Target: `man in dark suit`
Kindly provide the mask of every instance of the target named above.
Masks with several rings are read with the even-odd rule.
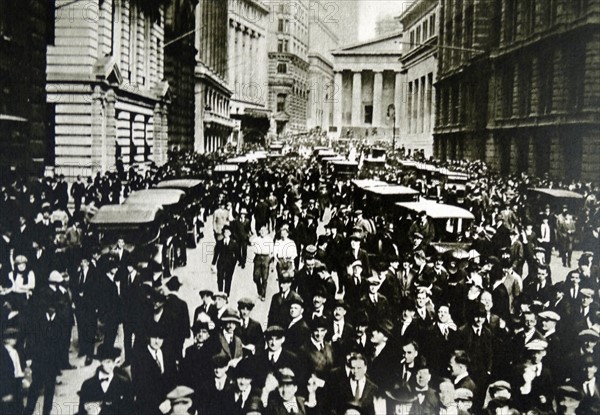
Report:
[[[294,295],[291,290],[293,279],[292,274],[285,270],[278,279],[279,285],[279,292],[273,295],[268,314],[268,325],[275,325],[283,327],[287,327],[289,320],[289,306],[288,301],[290,297]]]
[[[249,238],[251,230],[251,225],[250,221],[247,216],[248,212],[245,208],[242,208],[239,213],[239,217],[232,222],[230,226],[231,226],[232,235],[239,245],[239,259],[241,268],[245,268],[246,263],[248,246]]]
[[[23,365],[21,361],[20,351],[17,347],[19,331],[16,327],[6,327],[2,332],[2,345],[0,345],[0,413],[8,415],[20,415],[22,411],[22,402],[23,404],[22,393]]]
[[[345,350],[352,340],[354,332],[354,328],[348,321],[346,317],[348,308],[348,305],[342,300],[336,300],[334,305],[331,324],[328,329],[328,339],[331,343],[333,348],[334,360],[338,367],[343,362]]]
[[[361,261],[358,260],[350,265],[351,273],[347,278],[344,288],[345,293],[344,295],[344,299],[349,306],[356,311],[356,310],[361,303],[363,296],[368,293],[368,287],[367,278]]]
[[[479,384],[485,382],[492,369],[493,359],[493,351],[492,346],[494,341],[490,330],[484,326],[486,315],[485,307],[480,303],[477,304],[472,311],[470,318],[471,323],[464,325],[457,330],[452,341],[455,350],[465,350],[469,355],[471,362],[470,369],[475,380]]]
[[[326,317],[317,317],[311,321],[310,327],[311,331],[309,340],[301,347],[300,352],[304,365],[310,374],[314,374],[319,378],[323,380],[328,379],[330,373],[334,366],[334,358],[332,345],[326,339],[325,341],[330,322]]]
[[[260,389],[253,386],[255,374],[248,360],[242,360],[232,371],[232,376],[234,380],[232,387],[227,389],[223,396],[223,409],[222,414],[233,415],[246,415],[254,405],[260,402]]]
[[[394,377],[401,367],[400,363],[408,363],[405,361],[400,361],[399,353],[390,340],[391,340],[394,325],[389,319],[377,320],[371,332],[370,345],[369,349],[370,353],[369,358],[370,362],[368,372],[369,378],[377,385],[379,389],[384,390],[391,388],[395,385],[396,381]],[[414,358],[419,351],[415,350]],[[415,362],[413,357],[410,363]]]
[[[133,410],[133,390],[130,381],[124,373],[119,373],[116,367],[120,360],[121,350],[113,347],[105,347],[101,345],[96,356],[100,362],[100,365],[93,377],[84,381],[79,392],[79,414],[83,415],[88,413],[86,406],[96,407],[100,407],[100,415],[119,415],[125,413],[131,413]]]
[[[353,353],[348,360],[348,366],[350,377],[343,382],[329,383],[326,385],[327,391],[326,395],[329,401],[326,406],[331,409],[331,413],[340,414],[344,414],[345,407],[348,403],[353,402],[359,406],[363,414],[368,415],[375,415],[375,410],[373,402],[374,397],[377,396],[378,388],[372,381],[367,378],[367,358],[360,353]]]
[[[265,332],[266,349],[258,351],[256,355],[251,358],[253,368],[258,375],[256,379],[256,385],[265,385],[265,380],[269,374],[275,374],[278,369],[286,367],[293,369],[299,378],[304,379],[302,367],[299,359],[296,354],[283,347],[285,340],[285,331],[282,327],[273,325],[268,327]]]
[[[432,374],[426,360],[422,358],[417,360],[417,364],[415,368],[415,373],[414,386],[412,390],[416,397],[413,403],[412,412],[416,415],[427,415],[435,413],[439,406],[439,398],[437,392],[429,386],[432,378]]]
[[[305,403],[304,398],[297,396],[298,387],[301,383],[292,369],[285,367],[276,372],[276,377],[278,385],[277,390],[272,392],[269,397],[268,403],[265,412],[266,415],[286,415],[290,414],[307,415],[307,409]]]
[[[215,249],[215,254],[211,265],[216,266],[217,274],[217,281],[219,290],[226,292],[229,296],[231,289],[231,285],[235,268],[239,260],[239,244],[231,236],[231,228],[226,224],[223,228],[223,239],[217,242]]]
[[[304,313],[304,303],[302,299],[299,295],[296,294],[291,296],[288,302],[290,320],[286,332],[286,340],[285,344],[288,349],[293,350],[298,350],[309,340],[310,330],[303,315]]]
[[[199,414],[223,414],[225,405],[226,397],[233,387],[232,378],[228,372],[230,359],[226,355],[220,354],[215,354],[211,359],[209,367],[214,374],[203,379],[203,383],[196,391],[196,405],[199,409]]]
[[[210,318],[214,323],[217,318],[217,312],[216,308],[214,304],[214,295],[213,291],[209,290],[200,290],[199,295],[203,303],[197,307],[194,312],[193,322],[198,321],[200,315],[204,314]]]
[[[183,362],[180,366],[181,370],[181,379],[182,383],[189,386],[196,391],[199,391],[202,384],[211,376],[212,368],[211,358],[218,353],[218,345],[215,341],[210,341],[211,333],[208,322],[196,321],[192,327],[194,339],[194,344],[190,345],[186,350]]]
[[[117,262],[112,258],[107,261],[106,267],[107,271],[105,273],[98,276],[98,284],[96,292],[97,300],[96,304],[98,312],[98,317],[104,324],[104,344],[108,346],[113,346],[117,335],[118,327],[122,320],[122,301],[120,293],[121,282],[117,279],[116,275],[119,268]]]
[[[33,415],[38,398],[42,388],[44,389],[44,403],[42,415],[50,415],[53,403],[56,381],[62,363],[60,357],[62,352],[60,339],[63,335],[62,331],[64,327],[57,312],[55,304],[48,302],[41,308],[43,312],[33,320],[35,324],[30,329],[27,335],[28,354],[32,361],[32,382],[28,393],[27,406],[23,415]]]
[[[148,337],[145,347],[142,347],[132,363],[131,372],[132,376],[133,388],[136,398],[137,409],[135,413],[154,415],[160,414],[159,407],[165,395],[170,391],[174,384],[177,369],[175,360],[163,346],[165,336],[164,329],[158,324],[152,326],[148,332]]]
[[[255,306],[254,302],[249,298],[245,297],[238,300],[238,310],[240,314],[240,324],[236,331],[236,336],[239,337],[242,342],[244,350],[253,355],[258,351],[264,349],[264,337],[262,328],[259,322],[250,317],[250,315]]]
[[[523,293],[525,295],[532,301],[539,301],[543,304],[548,303],[552,300],[554,296],[552,291],[551,278],[549,274],[550,269],[548,265],[543,265],[536,267],[535,274],[527,278],[524,286]]]
[[[369,317],[376,321],[388,318],[390,311],[389,304],[387,298],[378,292],[380,285],[380,281],[377,276],[372,276],[367,280],[368,284],[368,293],[364,295],[361,300],[361,305]]]
[[[190,333],[190,324],[189,313],[187,303],[178,296],[178,292],[182,284],[177,276],[173,276],[164,284],[168,291],[165,306],[165,312],[173,317],[174,325],[170,329],[172,335],[170,338],[171,344],[166,346],[172,350],[177,361],[181,362],[182,358],[183,346]]]
[[[88,258],[82,258],[76,276],[70,280],[71,286],[71,292],[75,309],[75,314],[77,321],[77,326],[79,343],[79,356],[86,356],[85,362],[86,366],[92,363],[92,359],[94,351],[96,331],[97,327],[96,304],[99,300],[97,297],[98,279],[98,275],[95,267],[91,266]]]
[[[468,354],[463,350],[457,350],[451,355],[449,366],[455,389],[464,388],[471,390],[475,396],[477,393],[477,385],[471,377],[469,372],[469,368],[471,361]]]

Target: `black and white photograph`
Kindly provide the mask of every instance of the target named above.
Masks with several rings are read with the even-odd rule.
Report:
[[[0,415],[591,415],[600,411],[600,0],[0,0]]]

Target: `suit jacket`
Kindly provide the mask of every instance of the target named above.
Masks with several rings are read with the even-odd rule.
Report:
[[[471,365],[469,369],[472,374],[482,375],[487,372],[491,372],[493,360],[493,344],[494,340],[490,330],[484,326],[481,331],[481,335],[477,337],[471,325],[467,324],[459,328],[451,341],[455,350],[465,350],[471,359]]]
[[[173,316],[174,325],[169,329],[173,334],[172,338],[174,343],[173,346],[178,348],[178,354],[180,355],[185,341],[190,335],[190,323],[188,307],[186,302],[174,294],[170,294],[167,298],[165,305],[165,312]]]
[[[434,324],[425,330],[423,334],[423,340],[421,343],[421,354],[427,359],[427,363],[430,365],[434,372],[443,373],[447,367],[452,349],[451,339],[454,331],[450,330],[446,338],[437,324]]]
[[[264,336],[261,324],[255,320],[249,317],[249,319],[247,327],[243,327],[243,325],[240,325],[236,328],[235,335],[241,339],[243,345],[247,345],[251,344],[255,346],[256,350],[260,350],[264,349],[264,342],[265,344]]]
[[[210,317],[212,321],[216,323],[218,319],[217,316],[217,310],[215,305],[214,304],[210,304],[207,306],[206,304],[202,304],[195,309],[194,313],[193,322],[197,321],[200,314],[204,313],[206,314]]]
[[[307,323],[303,318],[290,327],[286,329],[285,340],[285,347],[291,350],[299,350],[308,341],[310,334],[310,330]]]
[[[349,266],[356,261],[360,261],[363,266],[363,275],[370,276],[371,274],[370,264],[367,251],[361,248],[358,249],[356,256],[351,248],[346,254],[346,259],[345,264],[347,268]]]
[[[324,342],[322,350],[318,350],[314,344],[309,340],[300,350],[301,362],[304,362],[304,367],[312,374],[316,374],[320,379],[327,380],[334,365],[334,359],[333,348],[331,344],[327,342]]]
[[[260,389],[252,388],[246,400],[242,407],[241,402],[236,402],[235,397],[237,387],[231,387],[226,390],[223,394],[222,415],[246,415],[253,403],[259,403],[261,398]]]
[[[389,341],[376,358],[374,355],[374,350],[372,347],[369,355],[370,361],[367,370],[370,380],[377,385],[379,389],[384,390],[392,389],[398,380],[397,378],[402,369],[401,358],[397,348]]]
[[[413,403],[410,413],[416,415],[428,415],[436,413],[437,409],[439,405],[439,400],[437,392],[430,388],[425,389],[427,390],[421,391],[414,390],[417,396],[417,398]],[[422,401],[420,401],[420,396],[423,396]]]
[[[79,414],[86,414],[84,407],[86,403],[93,402],[102,402],[101,415],[117,415],[133,412],[133,391],[131,381],[121,374],[114,373],[113,377],[106,392],[103,391],[98,372],[94,376],[84,381],[79,392],[80,401],[79,404]]]
[[[288,415],[290,414],[285,407],[283,401],[277,392],[274,392],[275,396],[269,398],[268,404],[264,414],[268,415]],[[296,401],[298,409],[297,415],[307,415],[305,404],[304,406],[304,398],[300,397],[296,397]]]
[[[274,294],[271,300],[271,304],[269,309],[268,318],[268,325],[277,325],[286,328],[288,324],[289,320],[289,306],[288,301],[294,293],[289,292],[285,298],[283,296],[281,293]]]
[[[269,361],[269,353],[267,349],[260,350],[255,356],[249,357],[250,361],[250,364],[257,375],[254,384],[263,386],[266,378],[269,373],[276,373],[278,369],[287,367],[293,370],[299,380],[298,385],[303,384],[302,381],[305,377],[305,369],[299,357],[294,353],[284,348],[281,352],[277,361],[273,362]]]
[[[155,414],[159,413],[158,408],[166,395],[174,386],[177,374],[176,366],[174,357],[170,355],[168,349],[162,349],[164,370],[162,373],[155,359],[146,346],[140,348],[133,361],[131,369],[133,390],[137,399],[138,407],[138,413],[151,414]]]
[[[477,386],[473,380],[470,376],[468,376],[461,379],[458,382],[454,382],[454,385],[455,389],[463,388],[468,389],[472,391],[474,395],[477,395]]]
[[[224,240],[217,241],[215,248],[215,252],[213,260],[213,265],[215,265],[219,268],[231,270],[234,269],[239,259],[239,244],[234,239],[230,239],[228,245],[225,245]]]
[[[365,385],[360,398],[356,401],[351,385],[350,379],[346,378],[344,381],[333,384],[327,385],[328,391],[326,395],[330,400],[329,405],[332,414],[339,415],[344,415],[344,406],[351,402],[355,402],[361,407],[364,414],[367,415],[375,415],[375,409],[373,403],[373,399],[378,393],[378,386],[367,378]]]
[[[233,336],[232,345],[228,344],[222,332],[220,332],[217,336],[213,337],[219,346],[216,354],[223,354],[227,356],[230,360],[239,358],[243,357],[243,353],[242,342],[235,334]]]
[[[380,321],[383,319],[388,318],[391,310],[388,301],[386,297],[378,293],[377,294],[377,303],[372,302],[369,295],[363,295],[360,303],[362,307],[361,307],[367,314],[372,321]]]

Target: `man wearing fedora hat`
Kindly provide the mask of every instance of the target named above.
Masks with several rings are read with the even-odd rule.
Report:
[[[294,293],[293,294],[288,301],[289,313],[289,321],[286,332],[286,340],[285,344],[288,349],[293,350],[299,350],[309,339],[310,330],[305,318],[304,317],[305,305],[303,299],[298,294]]]
[[[369,350],[370,354],[369,356],[370,362],[368,371],[369,377],[379,388],[383,390],[392,387],[395,382],[394,376],[399,367],[398,362],[400,362],[400,356],[397,349],[392,343],[392,338],[394,326],[392,321],[388,319],[376,320],[371,330]]]
[[[307,415],[307,409],[305,405],[305,401],[303,397],[298,396],[299,382],[294,371],[290,368],[285,367],[278,370],[275,374],[277,383],[273,385],[277,388],[269,395],[265,413],[268,415],[286,415],[290,414]]]
[[[259,322],[250,317],[252,311],[255,305],[252,299],[245,297],[238,300],[238,309],[240,316],[240,325],[236,330],[236,334],[242,342],[244,350],[253,355],[256,351],[264,348],[264,337],[263,330]]]
[[[331,321],[327,318],[322,316],[314,318],[310,322],[310,338],[300,350],[301,359],[304,359],[304,364],[309,373],[316,375],[320,379],[326,380],[334,366],[334,358],[332,345],[326,339],[327,333]]]
[[[251,228],[251,224],[249,219],[247,215],[248,213],[246,209],[242,208],[239,213],[238,217],[233,220],[230,225],[232,233],[233,238],[238,242],[240,251],[239,256],[240,265],[242,269],[245,268],[247,257],[248,244],[250,239]]]
[[[177,372],[176,362],[169,349],[163,347],[166,329],[159,324],[153,324],[148,330],[145,344],[136,355],[132,363],[131,371],[133,388],[136,398],[137,413],[142,414],[155,415],[161,412],[157,409],[161,403],[163,398],[174,385]]]
[[[227,390],[223,397],[223,414],[232,415],[245,415],[250,408],[254,404],[261,402],[260,391],[254,384],[254,380],[256,376],[251,364],[248,360],[242,360],[236,367],[232,369],[233,387]]]
[[[182,285],[178,276],[173,276],[163,285],[166,289],[166,301],[164,306],[165,310],[164,312],[170,316],[174,324],[170,328],[172,334],[169,338],[171,344],[167,346],[171,348],[175,354],[176,360],[181,361],[183,348],[185,341],[190,337],[190,323],[188,307],[187,303],[181,299],[178,293]]]
[[[131,383],[125,373],[120,373],[117,366],[120,360],[121,350],[118,348],[101,345],[98,349],[96,357],[100,362],[100,366],[92,377],[83,382],[79,392],[79,415],[85,415],[93,412],[94,409],[100,409],[100,414],[105,415],[116,415],[133,411],[133,391]]]
[[[211,340],[212,335],[208,321],[196,321],[192,327],[194,343],[186,348],[185,353],[185,358],[180,366],[181,370],[181,375],[180,379],[187,385],[191,387],[195,390],[200,390],[201,385],[209,379],[211,374],[211,359],[219,350],[219,346],[217,342]]]

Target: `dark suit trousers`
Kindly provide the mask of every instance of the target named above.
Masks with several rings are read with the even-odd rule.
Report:
[[[266,296],[266,292],[269,270],[270,259],[268,255],[255,255],[254,262],[253,279],[257,287],[258,294],[261,298]]]
[[[230,293],[233,276],[235,269],[235,263],[232,267],[230,264],[218,266],[217,271],[217,281],[219,290],[224,292],[229,295]]]
[[[53,405],[57,373],[52,370],[48,370],[45,368],[38,368],[33,371],[32,378],[32,383],[29,390],[27,401],[27,406],[24,412],[24,415],[33,415],[35,408],[41,389],[44,388],[44,401],[42,415],[50,415]]]

